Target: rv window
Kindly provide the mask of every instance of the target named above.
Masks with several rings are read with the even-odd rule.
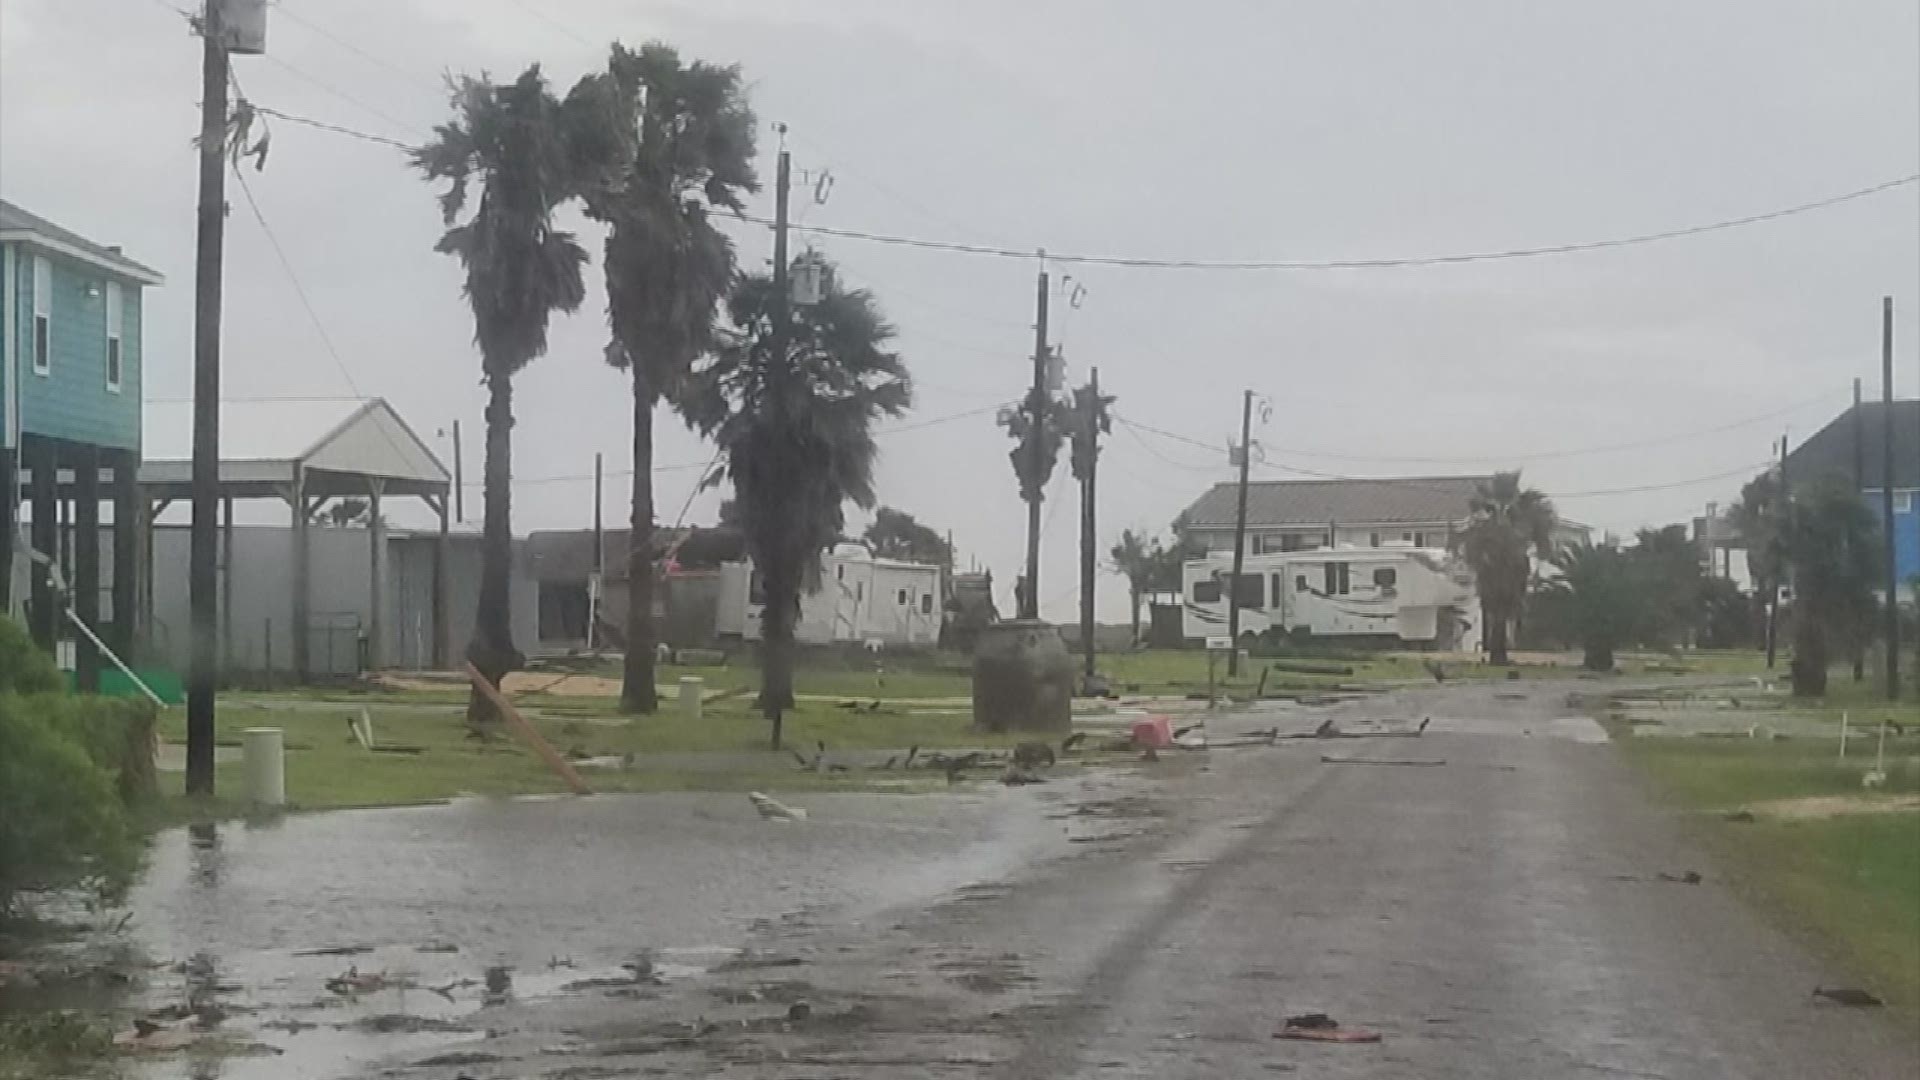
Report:
[[[930,614],[932,610],[933,597],[930,593],[921,595],[920,610],[922,614]]]
[[[1392,568],[1379,568],[1374,571],[1372,576],[1374,585],[1382,589],[1393,589],[1397,583],[1397,571]]]
[[[1192,589],[1192,601],[1196,603],[1218,603],[1222,598],[1222,591],[1220,582],[1217,578],[1194,582]]]
[[[1370,546],[1376,548],[1380,547],[1382,542],[1381,534],[1378,532],[1372,532],[1370,535]]]
[[[1264,582],[1260,574],[1242,574],[1237,580],[1237,586],[1235,592],[1238,604],[1240,608],[1259,610],[1265,608],[1265,597]]]
[[[1337,571],[1339,564],[1332,562],[1325,562],[1323,566],[1323,587],[1322,591],[1326,594],[1331,595],[1337,591]]]
[[[765,583],[763,576],[757,570],[750,573],[748,602],[753,605],[762,605],[766,604]]]
[[[897,603],[903,606],[909,603],[907,590],[901,588],[897,593]]]
[[[1323,564],[1324,578],[1324,591],[1330,595],[1339,594],[1343,595],[1350,593],[1350,564],[1343,562],[1328,562]]]
[[[845,564],[844,563],[836,565],[836,578],[839,580],[844,580],[845,573]]]
[[[1423,548],[1427,546],[1427,542],[1426,533],[1417,531],[1413,533],[1413,540],[1414,546]]]
[[[1273,573],[1270,580],[1271,592],[1270,606],[1278,611],[1283,605],[1283,588],[1284,578],[1282,574]]]
[[[1306,575],[1296,575],[1295,584],[1295,588],[1296,592],[1304,593],[1311,592]]]
[[[864,602],[864,582],[856,582],[856,602]]]

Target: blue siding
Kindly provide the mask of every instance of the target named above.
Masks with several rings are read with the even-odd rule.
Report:
[[[34,371],[32,321],[34,293],[35,253],[29,245],[17,251],[14,325],[19,359],[22,431],[111,448],[139,450],[140,444],[141,402],[140,285],[123,281],[122,380],[119,392],[109,391],[106,382],[107,326],[107,279],[99,270],[56,256],[46,256],[52,275],[50,343],[50,370],[45,376]]]
[[[1915,577],[1920,575],[1920,491],[1896,489],[1896,506],[1894,520],[1896,579],[1904,591]],[[1882,520],[1882,494],[1877,490],[1863,492],[1864,501],[1871,507],[1876,520]],[[1908,501],[1903,513],[1898,500],[1903,497]]]

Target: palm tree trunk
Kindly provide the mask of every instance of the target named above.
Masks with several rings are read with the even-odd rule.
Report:
[[[1142,595],[1138,589],[1130,590],[1131,608],[1131,642],[1136,648],[1140,643],[1140,608],[1142,600]]]
[[[1510,663],[1508,652],[1508,636],[1509,614],[1503,605],[1487,605],[1483,604],[1483,618],[1486,623],[1486,644],[1491,664],[1504,666]]]
[[[467,659],[497,688],[505,674],[520,667],[524,659],[513,643],[510,582],[512,556],[511,515],[511,467],[512,387],[510,377],[497,375],[488,378],[489,400],[485,417],[484,508],[481,581],[473,636],[467,650]],[[471,692],[467,713],[469,721],[479,723],[497,719],[491,703],[476,689]]]
[[[781,747],[783,713],[793,705],[794,624],[798,608],[798,575],[791,559],[783,553],[769,560],[763,572],[766,601],[762,623],[763,634],[762,685],[759,703],[763,713],[772,723],[771,742],[774,750]]]
[[[641,364],[636,360],[631,364],[633,401],[632,496],[627,565],[628,587],[621,707],[622,712],[652,714],[658,707],[655,666],[655,624],[652,618],[655,582],[652,553],[654,544],[654,510],[651,477],[654,395]]]
[[[1792,692],[1795,697],[1822,697],[1826,695],[1829,658],[1827,637],[1823,621],[1797,603],[1792,618],[1794,651],[1790,666]]]

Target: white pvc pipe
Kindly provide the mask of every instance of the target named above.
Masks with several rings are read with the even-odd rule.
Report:
[[[284,738],[282,728],[246,728],[243,733],[244,765],[248,798],[255,805],[273,807],[283,806],[285,802]]]

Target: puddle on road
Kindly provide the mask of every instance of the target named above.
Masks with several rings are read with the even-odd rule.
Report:
[[[133,1080],[328,1080],[398,1054],[417,1056],[480,1038],[490,968],[508,969],[513,999],[525,1001],[582,993],[647,993],[655,981],[695,977],[736,955],[730,946],[673,943],[742,941],[755,925],[830,910],[859,915],[1005,873],[1059,834],[1037,813],[1005,814],[1011,792],[936,799],[841,794],[795,797],[813,811],[808,823],[770,827],[740,795],[684,794],[561,799],[473,800],[438,807],[330,813],[171,831],[156,838],[147,874],[131,899],[133,943],[157,963],[129,996],[131,1010],[212,1002],[225,1014],[214,1029],[226,1044],[261,1044],[281,1052],[221,1057],[187,1051],[130,1057],[125,1072]],[[622,966],[645,955],[645,979]]]

